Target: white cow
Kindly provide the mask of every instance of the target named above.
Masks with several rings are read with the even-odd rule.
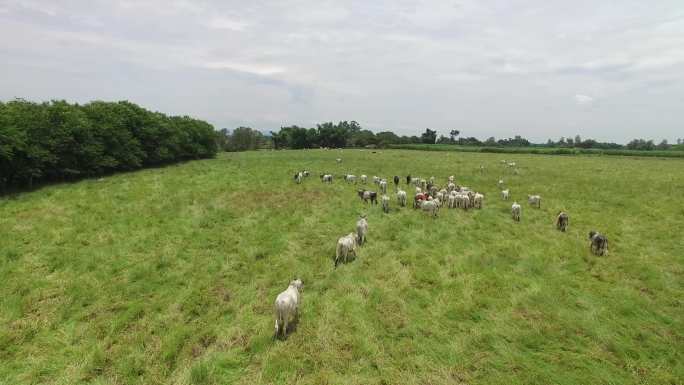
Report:
[[[475,193],[473,199],[473,207],[480,209],[482,208],[483,201],[484,199],[484,195],[480,193]]]
[[[407,194],[405,191],[401,190],[400,189],[397,193],[397,198],[399,206],[404,207],[406,206],[407,198]]]
[[[382,194],[386,194],[387,190],[387,181],[386,179],[382,179],[379,183],[379,187],[381,191]]]
[[[456,194],[456,206],[460,208],[462,208],[466,210],[470,207],[470,198],[468,194],[463,192]]]
[[[456,207],[456,202],[457,196],[455,191],[454,191],[448,195],[448,208],[452,208]]]
[[[516,202],[515,201],[511,207],[511,209],[512,217],[514,221],[520,221],[521,213],[521,206]]]
[[[508,200],[510,195],[510,189],[505,189],[507,190],[502,190],[501,192],[503,200]]]
[[[303,284],[300,279],[296,279],[291,281],[287,289],[279,294],[278,295],[275,301],[275,331],[274,338],[280,335],[285,336],[287,332],[289,321],[298,319],[300,299]]]
[[[366,184],[367,182],[367,177],[366,175],[362,175],[361,174],[360,179],[363,184]]]
[[[366,215],[362,215],[356,224],[357,237],[357,241],[359,245],[363,245],[365,243],[368,230],[368,224],[366,219]]]
[[[387,195],[383,194],[381,198],[381,203],[383,211],[383,212],[388,213],[389,213],[389,207],[390,199]]]
[[[528,203],[529,201],[530,205],[535,206],[538,208],[540,208],[541,202],[541,196],[539,195],[528,195]]]
[[[352,255],[356,258],[357,240],[357,235],[353,233],[349,233],[349,234],[338,239],[336,251],[335,268],[341,262],[345,262],[345,263],[349,260],[349,256]]]
[[[438,202],[437,202],[433,200],[422,201],[421,208],[422,210],[428,212],[434,217],[436,217],[438,212],[439,208]]]

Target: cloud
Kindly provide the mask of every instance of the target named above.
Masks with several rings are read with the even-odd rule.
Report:
[[[265,76],[279,74],[285,72],[284,68],[278,66],[268,65],[252,64],[238,63],[226,61],[218,61],[214,62],[210,62],[202,63],[201,66],[208,69],[219,70],[229,70],[243,72],[258,75]]]
[[[217,17],[210,20],[207,27],[214,29],[224,29],[236,31],[243,31],[249,24],[245,22],[230,19],[221,17]]]
[[[41,0],[0,0],[0,100],[17,96],[40,100],[63,98],[77,100],[125,98],[153,109],[198,116],[220,127],[250,125],[267,131],[288,124],[312,124],[319,120],[356,120],[368,128],[412,135],[428,127],[443,131],[458,127],[466,136],[507,137],[518,134],[537,140],[568,135],[566,121],[587,131],[576,133],[602,140],[626,140],[639,135],[643,127],[657,127],[657,136],[674,139],[681,130],[684,113],[678,104],[684,91],[684,23],[681,0],[663,0],[657,8],[643,2],[597,5],[591,2],[565,3],[531,0],[520,2],[484,2],[479,0],[353,1],[311,0],[251,2],[171,0],[130,0],[103,2],[72,0],[55,5]],[[589,114],[575,106],[595,106],[600,99],[602,107]]]
[[[581,94],[576,94],[574,97],[575,100],[578,105],[584,105],[592,103],[594,100],[595,99],[590,96],[589,96]]]

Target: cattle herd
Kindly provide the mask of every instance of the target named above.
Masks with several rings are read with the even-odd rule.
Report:
[[[485,196],[465,186],[456,185],[454,176],[448,176],[446,186],[437,186],[435,176],[428,179],[407,175],[405,179],[407,187],[415,189],[413,197],[413,209],[419,209],[433,217],[437,217],[440,209],[444,207],[451,209],[482,209]],[[302,286],[302,280],[296,279],[291,282],[287,289],[278,295],[275,302],[275,336],[285,336],[289,321],[297,318]],[[357,248],[365,243],[368,230],[367,216],[361,215],[356,224],[356,230],[339,238],[337,242],[334,262],[335,268],[341,263],[346,263],[357,257]],[[603,235],[593,230],[589,232],[590,249],[593,254],[601,256],[608,255],[608,239]],[[383,212],[389,213],[391,200],[387,193],[388,180],[374,175],[371,180],[380,194],[380,202]],[[400,188],[401,178],[396,174],[392,179],[397,203],[399,207],[406,207],[408,192]],[[355,192],[364,204],[378,205],[378,192],[365,188],[360,188]],[[357,176],[350,174],[340,176],[345,183],[367,186],[369,177],[365,175]],[[565,232],[569,224],[569,215],[562,210],[556,215],[555,224],[558,231]],[[521,219],[522,206],[514,201],[511,207],[511,218],[518,223]],[[305,170],[294,173],[294,181],[300,185],[311,173]],[[541,195],[528,195],[528,202],[532,207],[541,208]],[[333,174],[320,174],[321,183],[333,184]],[[502,160],[503,165],[512,169],[514,174],[518,174],[516,163]],[[502,200],[509,200],[511,193],[509,188],[501,190]],[[497,184],[501,188],[505,186],[504,179],[499,179]],[[479,169],[482,174],[485,168],[482,164]],[[336,162],[341,164],[341,159],[337,157]]]

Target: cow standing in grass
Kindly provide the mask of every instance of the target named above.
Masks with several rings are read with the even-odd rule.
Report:
[[[564,232],[565,232],[569,223],[569,219],[568,214],[562,211],[557,215],[556,220],[556,226],[559,231]]]
[[[407,194],[405,191],[401,190],[400,189],[397,193],[397,199],[399,206],[404,207],[406,206],[407,198]]]
[[[390,199],[387,195],[383,194],[381,198],[381,205],[384,213],[389,213],[390,208],[389,210]]]
[[[366,217],[366,215],[362,215],[356,224],[357,237],[357,241],[359,245],[363,245],[366,241],[366,237],[368,230],[368,225]]]
[[[591,251],[596,255],[601,255],[599,256],[607,255],[608,251],[608,242],[607,238],[603,235],[593,230],[589,232],[590,246]]]
[[[377,193],[373,191],[365,190],[357,190],[357,194],[364,203],[368,203],[370,201],[371,204],[377,204]]]
[[[349,234],[338,239],[336,250],[335,263],[335,267],[337,267],[339,263],[343,262],[346,263],[352,255],[356,258],[357,240],[357,234],[349,233]]]
[[[521,206],[516,202],[515,201],[511,207],[511,211],[512,217],[514,221],[519,222],[521,217]]]
[[[438,201],[428,200],[424,200],[421,204],[421,209],[426,212],[431,213],[429,214],[433,217],[437,217],[439,208],[439,203]]]
[[[275,301],[275,331],[274,338],[280,336],[285,337],[288,330],[288,324],[293,321],[297,321],[299,317],[300,291],[302,290],[303,284],[299,278],[295,280],[291,281],[287,289],[278,295]]]
[[[530,205],[535,206],[538,208],[540,208],[541,202],[541,196],[539,195],[528,195],[528,201]]]

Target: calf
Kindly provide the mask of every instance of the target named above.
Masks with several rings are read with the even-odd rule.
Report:
[[[507,190],[502,190],[501,192],[503,200],[507,200],[509,199],[510,191],[509,189],[505,189]]]

